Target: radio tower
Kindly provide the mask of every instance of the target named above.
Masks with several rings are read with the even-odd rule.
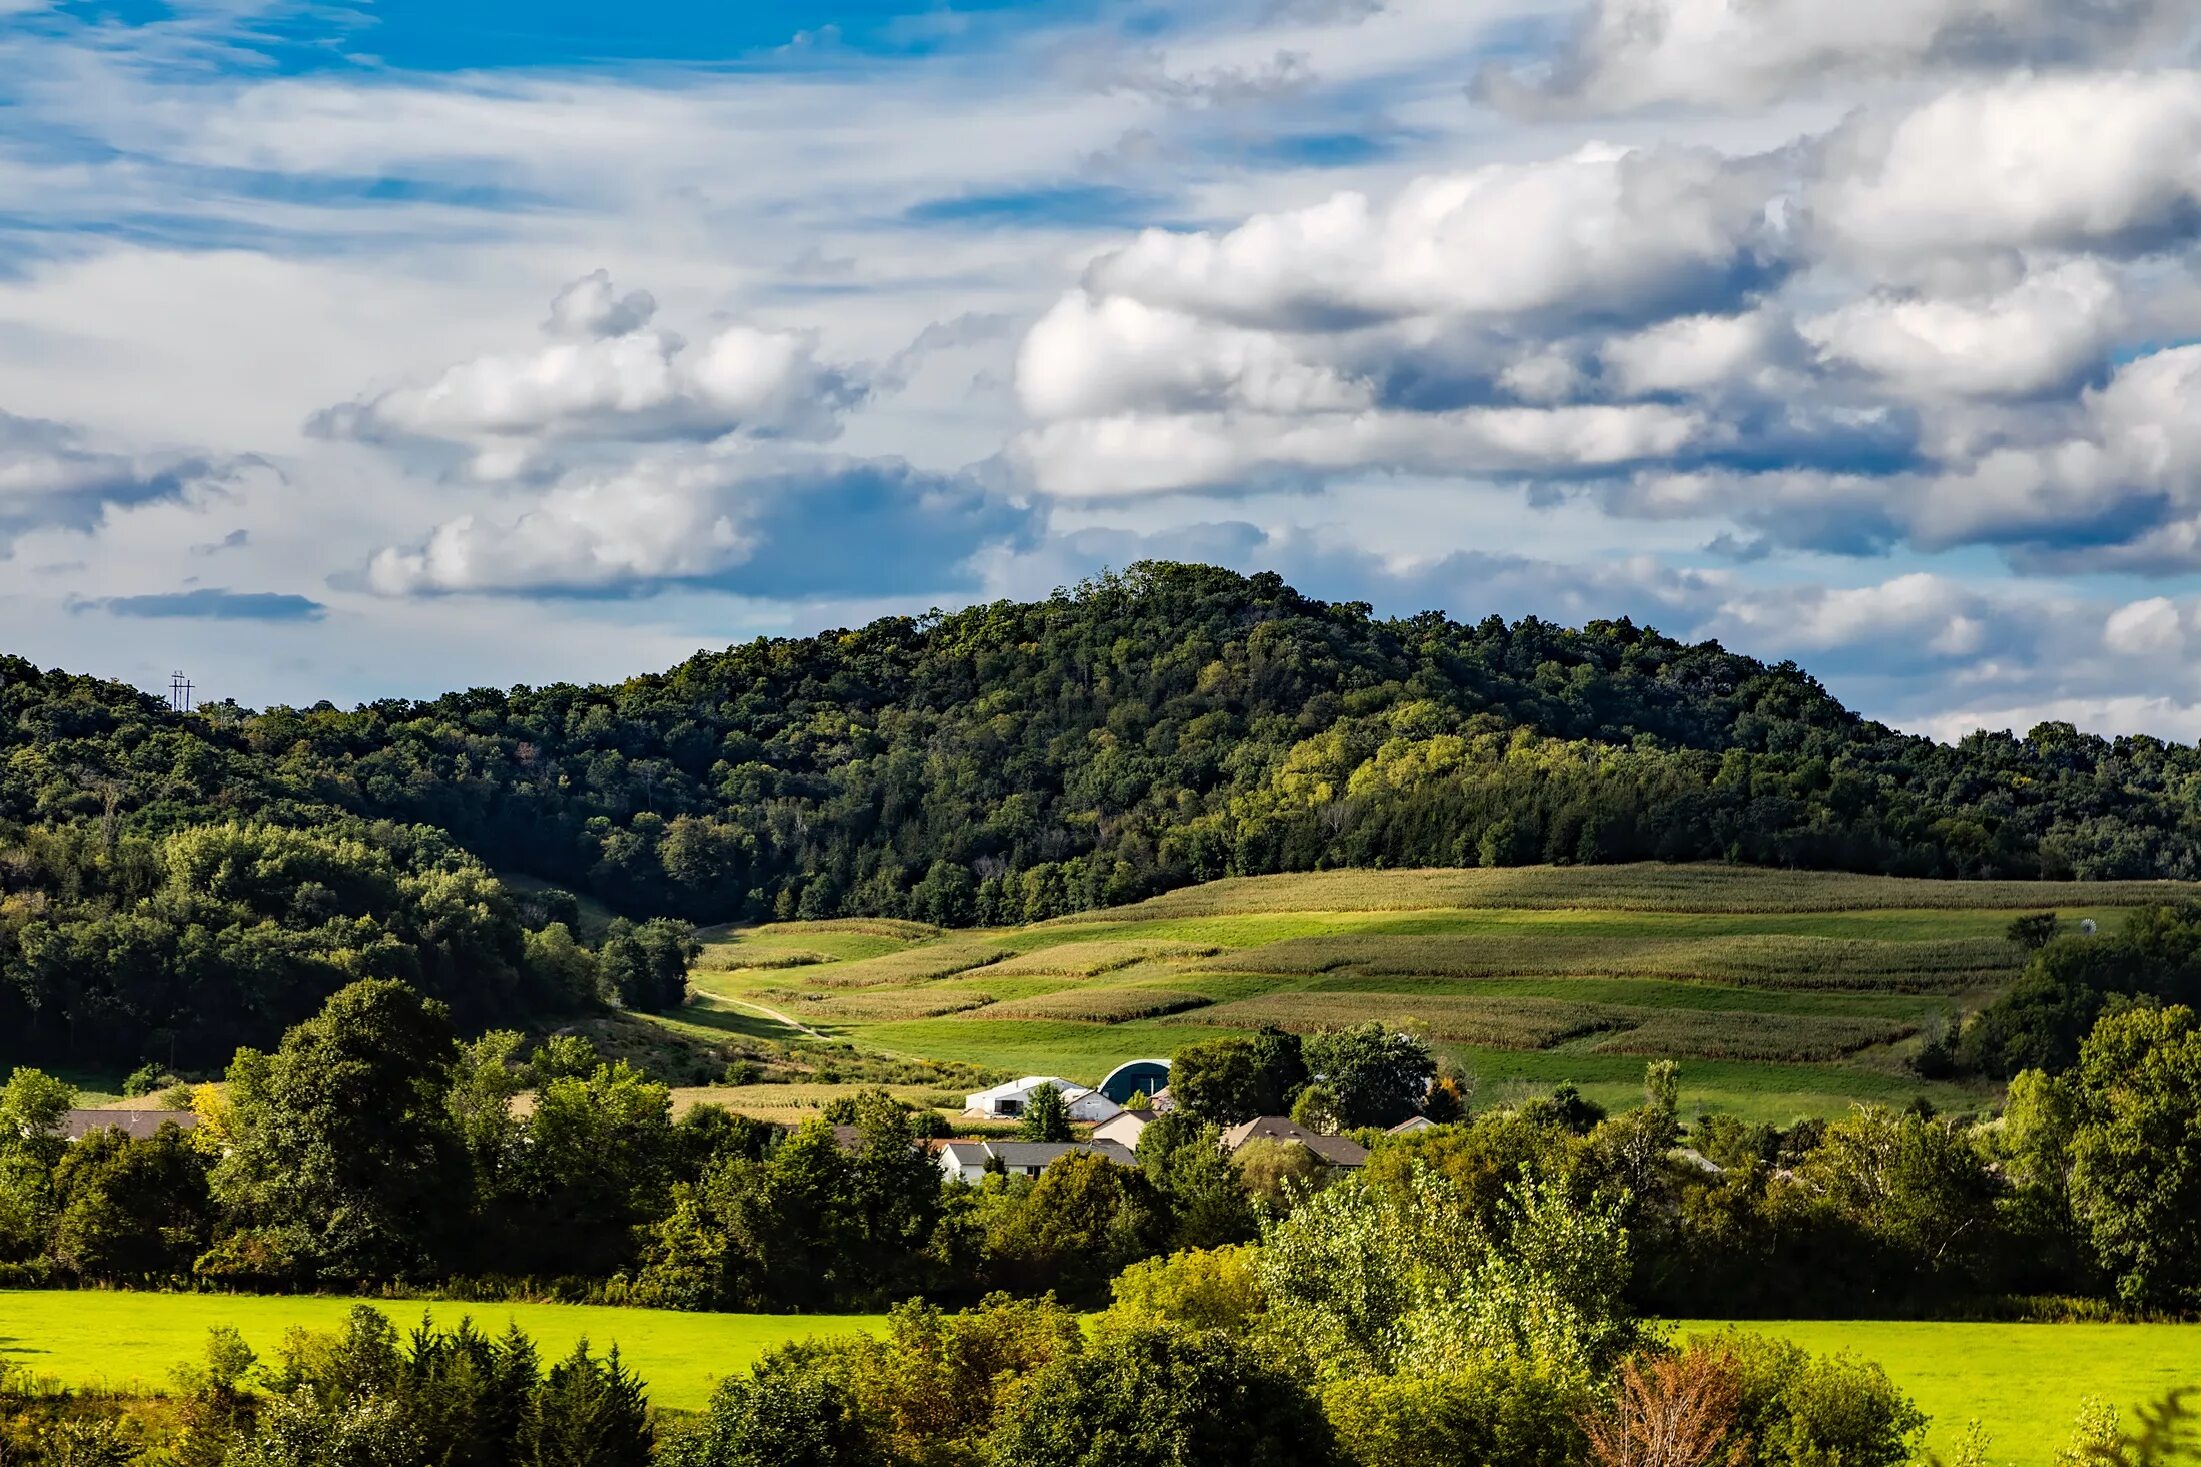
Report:
[[[192,711],[193,684],[180,670],[172,673],[171,684],[171,707],[173,712],[184,713]]]

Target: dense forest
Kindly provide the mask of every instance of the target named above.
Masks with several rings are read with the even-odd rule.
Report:
[[[2201,826],[2190,794],[2201,752],[2143,737],[2105,741],[2057,724],[1945,746],[1859,718],[1801,670],[1672,640],[1630,623],[1376,618],[1365,604],[1313,601],[1271,576],[1150,562],[1032,603],[997,603],[795,639],[758,640],[616,685],[472,690],[433,700],[249,711],[224,703],[181,715],[136,689],[0,657],[0,1035],[28,1035],[25,1058],[191,1063],[272,1038],[351,978],[400,977],[445,1000],[464,1024],[604,999],[648,1005],[677,995],[675,931],[623,929],[610,956],[578,946],[561,892],[522,898],[491,873],[519,872],[603,901],[638,921],[882,914],[953,924],[1040,919],[1220,876],[1324,867],[1700,860],[1956,877],[2191,877],[2201,874]]]

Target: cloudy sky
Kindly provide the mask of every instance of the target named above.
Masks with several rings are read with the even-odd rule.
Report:
[[[164,688],[171,668],[252,705],[630,674],[735,640],[1051,588],[1150,555],[1277,569],[1311,594],[1460,615],[1622,616],[1809,667],[1863,711],[1938,736],[2064,717],[2099,731],[2201,734],[2201,26],[2191,0],[907,0],[638,0],[0,0],[0,641],[33,659]]]

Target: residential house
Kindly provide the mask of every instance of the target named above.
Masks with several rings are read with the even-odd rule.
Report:
[[[1160,1111],[1150,1109],[1122,1110],[1115,1116],[1095,1127],[1091,1139],[1114,1141],[1135,1151],[1146,1126],[1159,1117]]]
[[[1090,1123],[1107,1121],[1122,1108],[1096,1089],[1082,1086],[1058,1077],[1028,1076],[966,1096],[965,1116],[1001,1119],[1021,1118],[1027,1108],[1032,1092],[1043,1085],[1051,1085],[1063,1095],[1071,1120]]]
[[[1357,1169],[1364,1165],[1368,1155],[1366,1148],[1346,1137],[1322,1135],[1299,1126],[1283,1116],[1263,1116],[1230,1128],[1223,1133],[1222,1143],[1226,1153],[1235,1154],[1251,1141],[1260,1140],[1295,1142],[1305,1147],[1328,1165],[1346,1169]]]
[[[1437,1123],[1422,1115],[1414,1115],[1389,1128],[1385,1134],[1397,1136],[1417,1134],[1437,1128]]]
[[[939,1143],[936,1154],[941,1169],[948,1179],[974,1183],[982,1180],[989,1170],[997,1169],[1013,1176],[1038,1176],[1056,1159],[1071,1153],[1095,1154],[1119,1166],[1136,1167],[1138,1161],[1129,1148],[1115,1141],[1057,1143],[992,1140],[950,1140]]]
[[[117,1129],[134,1139],[149,1139],[165,1124],[173,1124],[186,1131],[194,1129],[201,1123],[196,1113],[189,1110],[155,1109],[71,1109],[66,1114],[59,1129],[60,1136],[69,1141],[77,1141],[97,1130]]]

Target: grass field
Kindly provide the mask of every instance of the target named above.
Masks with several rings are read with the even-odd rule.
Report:
[[[208,1328],[222,1323],[236,1327],[264,1361],[272,1362],[288,1328],[328,1329],[339,1324],[354,1302],[342,1298],[0,1290],[0,1361],[73,1386],[158,1391],[168,1388],[173,1367],[200,1361]],[[368,1300],[404,1329],[427,1313],[447,1326],[466,1316],[495,1331],[513,1321],[534,1338],[547,1364],[585,1337],[598,1352],[617,1344],[624,1360],[644,1378],[656,1405],[683,1410],[701,1409],[717,1379],[743,1371],[772,1347],[797,1338],[883,1328],[883,1316],[783,1316],[693,1313],[551,1304],[471,1304]]]
[[[867,1051],[1094,1082],[1124,1059],[1167,1056],[1190,1040],[1274,1024],[1305,1031],[1372,1018],[1416,1026],[1476,1077],[1482,1100],[1570,1080],[1604,1103],[1632,1103],[1647,1057],[1682,1061],[1685,1111],[1720,1110],[1777,1122],[1838,1111],[1858,1100],[1904,1103],[1920,1094],[1946,1109],[1989,1104],[1989,1092],[1918,1081],[1906,1065],[1928,1032],[1959,1021],[2017,975],[2022,956],[2003,934],[2014,912],[2047,909],[2111,926],[2133,905],[2190,897],[2195,889],[2172,883],[1959,883],[1709,866],[1626,866],[1447,871],[1330,872],[1218,882],[1123,907],[1015,929],[948,933],[910,922],[798,922],[714,933],[696,978],[697,1002],[673,1023],[760,1034],[770,1023],[754,1005]]]
[[[2085,1398],[2096,1395],[2125,1406],[2201,1380],[2201,1326],[2033,1325],[1806,1322],[1745,1325],[1748,1330],[1789,1338],[1816,1352],[1844,1352],[1876,1361],[1934,1417],[1931,1444],[1946,1451],[1969,1419],[1979,1418],[1995,1438],[1994,1462],[2012,1467],[2048,1467]],[[264,1359],[272,1357],[288,1327],[333,1328],[351,1305],[344,1299],[75,1292],[0,1292],[0,1360],[71,1385],[163,1390],[175,1365],[197,1361],[210,1325],[234,1324]],[[552,1357],[585,1336],[599,1350],[616,1343],[660,1405],[689,1411],[703,1405],[715,1380],[744,1369],[772,1346],[790,1339],[884,1327],[880,1316],[771,1316],[681,1313],[558,1305],[496,1305],[371,1301],[403,1327],[428,1312],[447,1325],[466,1315],[495,1330],[515,1321]],[[1716,1331],[1717,1323],[1689,1322],[1683,1332]]]
[[[2201,1385],[2201,1325],[1994,1324],[1879,1322],[1785,1322],[1738,1325],[1749,1331],[1786,1338],[1816,1353],[1842,1353],[1879,1362],[1933,1419],[1927,1443],[1946,1458],[1969,1420],[1978,1418],[1993,1438],[1989,1461],[2000,1467],[2051,1467],[2058,1448],[2067,1443],[2082,1402],[2096,1396],[2118,1405],[2131,1425],[2133,1405],[2158,1399],[2173,1388]],[[1686,1332],[1717,1331],[1722,1325],[1692,1322],[1682,1327]]]

